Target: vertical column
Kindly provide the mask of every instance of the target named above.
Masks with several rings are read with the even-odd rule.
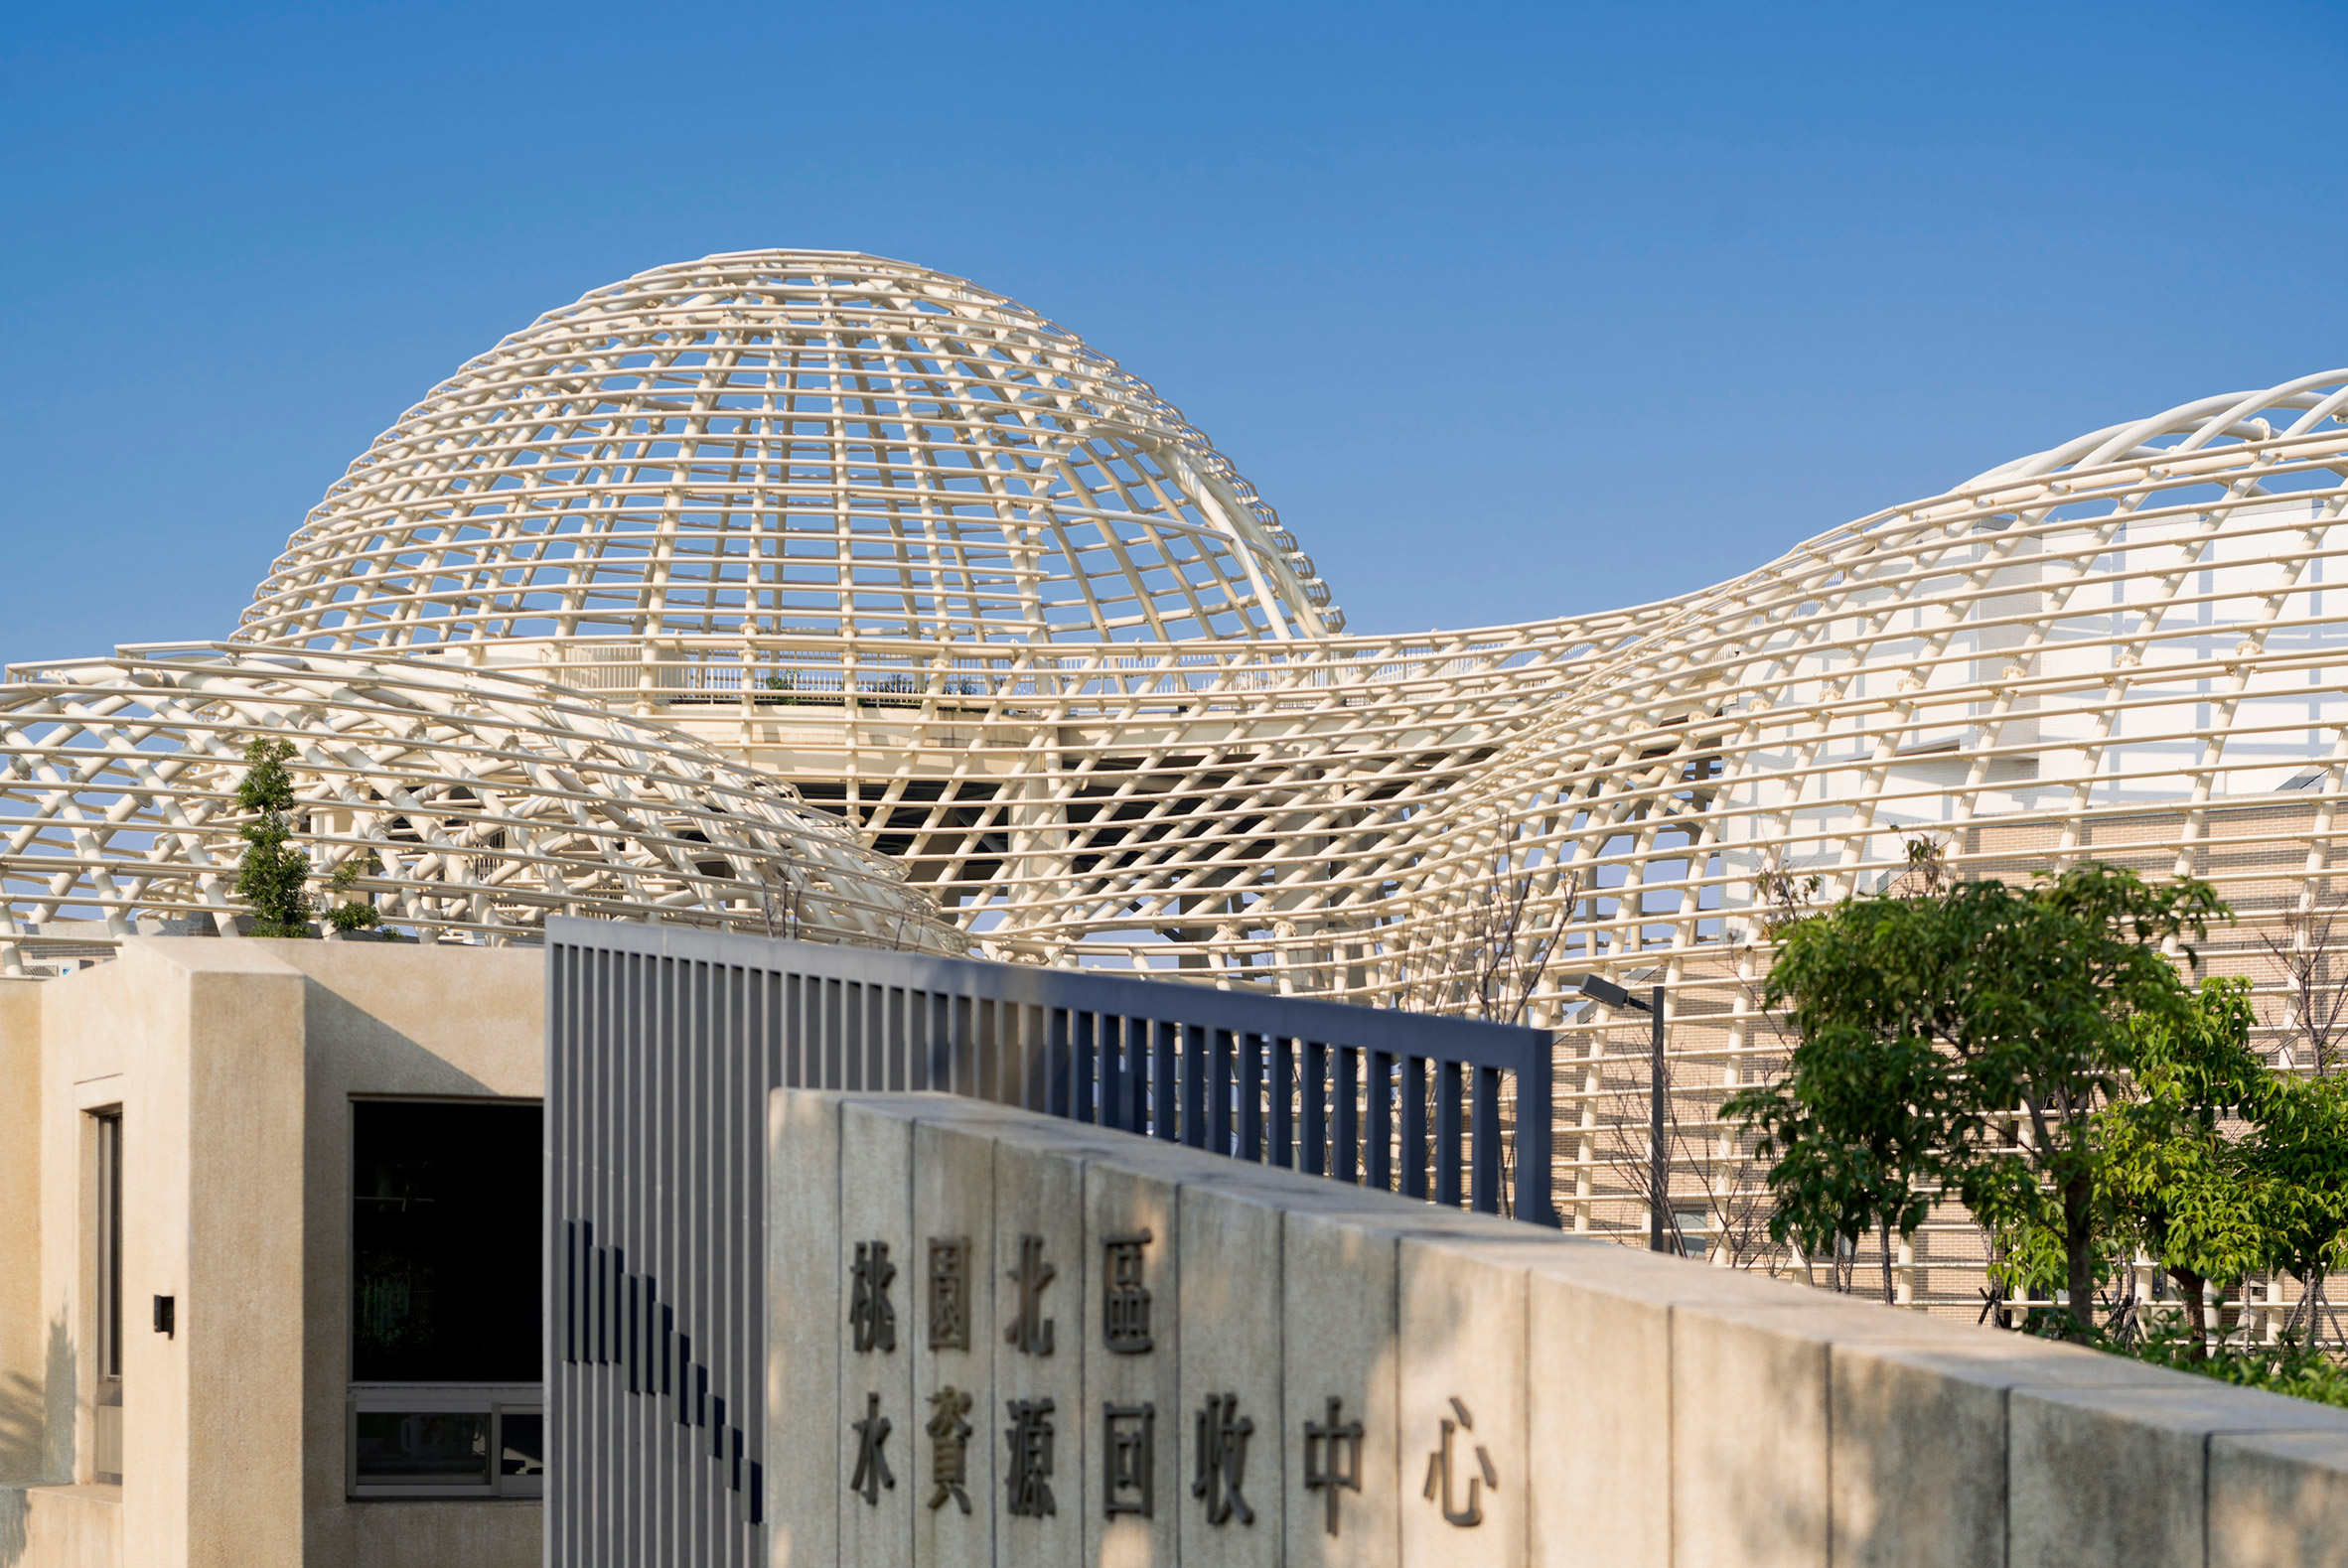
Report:
[[[1074,1327],[1085,1342],[1085,1413],[1096,1436],[1082,1457],[1086,1472],[1085,1545],[1087,1562],[1127,1566],[1175,1563],[1183,1490],[1177,1312],[1180,1272],[1176,1187],[1171,1181],[1095,1161],[1086,1170],[1087,1228],[1081,1320]]]
[[[995,1263],[994,1141],[983,1129],[924,1122],[914,1128],[914,1242],[917,1249],[904,1266],[912,1314],[901,1323],[912,1335],[916,1431],[907,1433],[905,1479],[915,1487],[913,1562],[923,1568],[958,1568],[989,1563],[993,1552],[992,1524],[1000,1499],[994,1363],[999,1338],[990,1276]]]
[[[1180,1377],[1182,1469],[1180,1550],[1184,1565],[1275,1565],[1282,1561],[1288,1426],[1282,1411],[1281,1312],[1282,1286],[1281,1218],[1278,1198],[1236,1186],[1189,1184],[1180,1192],[1180,1290],[1183,1354]]]
[[[840,1276],[840,1101],[838,1095],[803,1090],[777,1090],[770,1098],[768,1175],[769,1200],[767,1519],[777,1568],[830,1568],[840,1560],[840,1382],[842,1294]]]
[[[827,1327],[840,1341],[838,1477],[841,1568],[903,1568],[912,1558],[921,1418],[915,1413],[913,1377],[914,1286],[923,1266],[916,1263],[912,1212],[913,1124],[908,1119],[850,1101],[843,1106],[840,1133],[839,1236],[835,1267],[842,1298]]]
[[[1085,1345],[1082,1323],[1084,1161],[1076,1154],[1005,1137],[996,1145],[994,1171],[994,1248],[988,1283],[994,1298],[995,1404],[981,1430],[995,1446],[997,1473],[995,1562],[1020,1568],[1075,1568],[1083,1562],[1084,1459],[1096,1437],[1083,1409]]]
[[[1518,1568],[1527,1561],[1528,1474],[1526,1391],[1527,1281],[1524,1270],[1489,1260],[1458,1245],[1403,1236],[1397,1244],[1397,1330],[1403,1353],[1400,1371],[1399,1438],[1401,1538],[1403,1563],[1451,1568]]]
[[[1395,1239],[1353,1220],[1291,1209],[1282,1220],[1282,1386],[1286,1425],[1279,1442],[1288,1458],[1284,1515],[1285,1562],[1294,1568],[1389,1568],[1399,1561],[1399,1505],[1420,1477],[1404,1474],[1397,1461],[1396,1404],[1399,1391]]]

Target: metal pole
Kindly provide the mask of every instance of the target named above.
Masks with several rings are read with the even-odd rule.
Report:
[[[1671,1250],[1668,1231],[1669,1164],[1665,1116],[1665,988],[1659,984],[1651,989],[1651,1196],[1650,1250],[1663,1253]]]

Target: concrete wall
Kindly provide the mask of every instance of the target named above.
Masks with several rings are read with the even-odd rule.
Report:
[[[364,1094],[537,1098],[542,1082],[542,965],[535,952],[341,942],[140,938],[112,962],[35,988],[0,985],[0,1568],[95,1564],[206,1568],[300,1562],[311,1568],[399,1568],[456,1562],[534,1568],[540,1552],[535,1501],[345,1501],[352,1097]],[[115,1104],[124,1112],[124,1485],[97,1486],[93,1470],[95,1142],[88,1112]],[[176,1298],[177,1335],[150,1331],[154,1295]],[[34,1169],[24,1168],[19,1090],[30,1090]],[[7,1199],[29,1183],[38,1190],[30,1221]]]
[[[1396,1199],[987,1105],[929,1096],[847,1096],[778,1091],[772,1123],[770,1560],[792,1568],[838,1563],[1310,1564],[1608,1565],[1612,1568],[1944,1565],[1948,1568],[2348,1565],[2348,1411],[2264,1395],[2100,1354]],[[970,1353],[930,1351],[923,1258],[930,1235],[966,1232],[992,1266]],[[1146,1358],[1105,1354],[1102,1322],[1104,1236],[1147,1225],[1156,1346]],[[1235,1394],[1251,1425],[1243,1487],[1254,1520],[1212,1523],[1198,1496],[1198,1414],[1210,1394]],[[1015,1517],[1004,1508],[1005,1399],[1054,1398],[1056,1513]],[[1104,1404],[1155,1404],[1154,1514],[1106,1516]],[[985,1396],[972,1415],[971,1513],[932,1507],[931,1396],[948,1383]],[[890,1241],[899,1352],[856,1354],[847,1339],[848,1267],[858,1241]],[[1328,1531],[1327,1493],[1306,1487],[1304,1422],[1327,1423],[1330,1399],[1362,1426],[1363,1489],[1339,1491],[1338,1533]],[[1053,1355],[1022,1355],[1000,1333],[1019,1304],[1009,1273],[1023,1232],[1048,1237]],[[878,1393],[895,1489],[853,1495],[854,1432]],[[1440,1496],[1444,1420],[1452,1422],[1449,1518]]]

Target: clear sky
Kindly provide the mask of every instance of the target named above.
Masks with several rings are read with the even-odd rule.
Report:
[[[461,359],[586,289],[676,258],[768,245],[870,250],[966,275],[1072,327],[1179,404],[1282,512],[1361,632],[1484,624],[1637,602],[1712,582],[1825,528],[2117,420],[2348,362],[2348,226],[2338,117],[2348,14],[2340,5],[1718,6],[1066,5],[214,4],[11,7],[0,52],[0,659],[100,652],[118,641],[224,636],[284,538],[347,463]]]

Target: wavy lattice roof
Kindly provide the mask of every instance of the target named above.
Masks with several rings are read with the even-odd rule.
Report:
[[[542,683],[423,661],[251,651],[220,645],[123,652],[111,658],[16,669],[0,691],[0,969],[146,929],[214,931],[244,908],[233,893],[246,821],[233,799],[255,738],[289,742],[299,845],[312,856],[320,881],[347,865],[357,874],[348,896],[373,905],[382,920],[420,934],[509,940],[536,929],[550,913],[661,922],[953,952],[965,944],[894,863],[858,844],[836,819],[802,802],[790,785],[739,769],[674,731],[609,715]]]

